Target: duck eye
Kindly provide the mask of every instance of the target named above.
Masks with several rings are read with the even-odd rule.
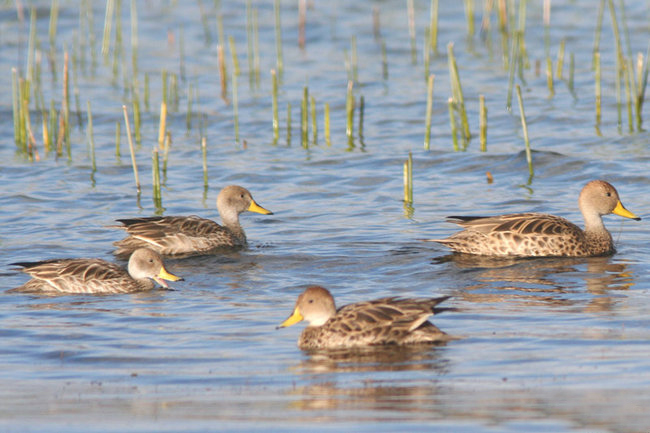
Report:
[[[611,192],[607,192],[606,194],[609,198],[611,196]]]
[[[311,299],[308,301],[310,304],[314,302],[313,299]]]

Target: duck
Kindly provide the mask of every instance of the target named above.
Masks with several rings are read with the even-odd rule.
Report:
[[[22,271],[30,275],[31,279],[21,286],[12,290],[18,292],[61,294],[110,294],[127,293],[152,290],[155,286],[155,282],[166,289],[170,288],[166,281],[182,281],[182,278],[172,274],[167,271],[159,254],[149,248],[140,248],[131,253],[126,270],[117,264],[96,258],[79,258],[57,259],[33,262],[18,262],[11,265],[23,267]]]
[[[518,213],[495,216],[449,216],[448,221],[458,224],[464,229],[445,239],[424,239],[427,241],[440,243],[459,253],[489,256],[534,257],[586,257],[612,255],[615,251],[612,237],[604,225],[602,216],[612,214],[635,220],[642,220],[624,207],[614,186],[603,180],[592,180],[583,187],[579,196],[578,203],[585,223],[584,230],[575,224],[562,217],[543,213]]]
[[[434,309],[439,304],[450,297],[444,296],[434,298],[416,299],[388,297],[346,305],[337,309],[332,295],[328,290],[320,286],[310,286],[298,297],[292,314],[277,327],[282,328],[290,326],[304,320],[309,324],[301,334],[298,341],[298,348],[305,350],[362,348],[370,346],[403,345],[446,342],[452,338],[426,319],[443,309]]]
[[[137,248],[146,247],[154,250],[163,256],[194,255],[208,254],[219,248],[243,248],[248,244],[245,233],[239,222],[239,215],[246,211],[269,215],[274,213],[257,204],[250,193],[246,188],[236,185],[230,185],[223,188],[218,195],[216,203],[223,225],[220,225],[214,221],[196,216],[163,216],[121,219],[117,220],[122,226],[114,226],[122,229],[129,233],[127,237],[114,243],[117,248],[114,252],[115,256],[122,257],[127,256]]]

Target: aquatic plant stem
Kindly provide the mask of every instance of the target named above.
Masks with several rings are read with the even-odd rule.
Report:
[[[526,157],[529,170],[529,181],[533,179],[534,174],[530,144],[528,130],[523,102],[521,94],[521,89],[519,84],[517,84],[516,87],[517,98],[520,110],[520,114],[525,145]]]
[[[131,157],[132,167],[133,169],[136,186],[138,197],[142,191],[141,190],[135,153],[129,120],[126,105],[122,106],[124,116],[127,136]]]
[[[431,125],[432,116],[433,96],[434,82],[435,74],[429,74],[427,82],[427,101],[425,119],[425,127],[424,150],[430,150]]]
[[[479,97],[479,113],[480,143],[480,151],[485,152],[487,149],[487,110],[485,102],[485,96],[481,94]]]
[[[278,101],[278,82],[276,72],[273,68],[271,71],[272,87],[272,117],[273,139],[273,143],[276,144],[279,138],[279,124]]]

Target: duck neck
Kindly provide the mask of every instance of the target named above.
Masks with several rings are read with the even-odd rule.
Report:
[[[607,232],[602,219],[601,215],[596,212],[587,213],[583,212],[583,217],[585,224],[585,233],[598,233]]]
[[[591,254],[596,255],[606,254],[613,251],[613,240],[611,235],[605,227],[601,216],[597,213],[590,214],[583,214],[585,222],[585,236],[587,243],[590,247],[592,249]]]
[[[239,219],[239,213],[234,210],[220,211],[219,212],[221,217],[223,226],[226,228],[243,242],[246,242],[246,237],[243,229],[240,224]]]

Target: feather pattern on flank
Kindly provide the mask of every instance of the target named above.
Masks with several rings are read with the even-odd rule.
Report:
[[[109,294],[126,293],[149,290],[155,287],[154,281],[165,287],[169,287],[164,280],[177,281],[182,279],[168,272],[165,268],[160,256],[152,250],[143,248],[135,251],[130,257],[127,270],[114,263],[94,258],[56,259],[37,262],[21,262],[12,264],[21,267],[24,272],[31,276],[30,280],[12,291],[36,293],[75,294]]]
[[[114,254],[121,256],[127,255],[137,248],[148,247],[163,255],[191,255],[206,254],[220,248],[241,248],[247,245],[246,235],[239,221],[239,216],[242,212],[249,211],[268,215],[273,213],[258,205],[253,199],[251,193],[243,187],[232,185],[222,189],[217,200],[217,208],[224,225],[220,225],[214,221],[196,216],[170,216],[117,219],[123,226],[116,226],[125,230],[129,235],[124,239],[113,243],[117,248]]]
[[[304,319],[309,322],[299,338],[298,345],[301,349],[323,349],[348,348],[383,345],[401,345],[444,342],[453,339],[427,320],[436,312],[435,306],[449,298],[448,296],[422,299],[409,299],[394,297],[389,297],[346,305],[337,310],[330,292],[318,285],[307,288],[298,298],[293,314],[279,326],[282,327],[290,326]]]
[[[452,216],[448,219],[465,229],[445,239],[432,239],[427,241],[437,242],[447,246],[456,252],[481,255],[534,257],[539,256],[558,256],[573,257],[596,256],[613,254],[615,250],[611,235],[604,226],[602,216],[610,213],[637,220],[641,219],[623,207],[615,187],[604,181],[596,180],[588,183],[580,193],[579,204],[585,223],[585,230],[561,217],[540,213],[521,213],[487,217]]]

